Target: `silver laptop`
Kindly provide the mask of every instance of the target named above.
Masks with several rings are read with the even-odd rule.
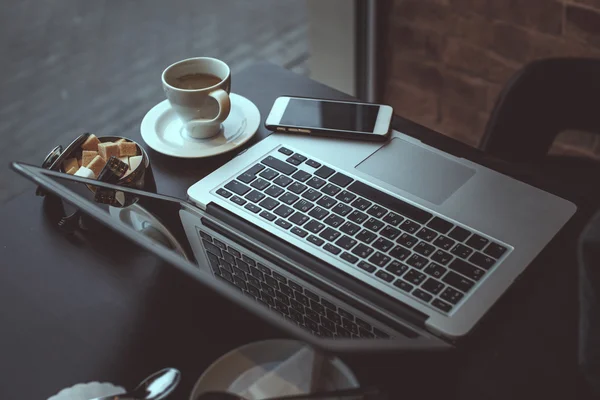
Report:
[[[346,278],[337,285],[362,306],[388,316],[397,324],[407,325],[406,315],[417,315],[417,324],[413,319],[409,324],[451,341],[466,335],[519,276],[576,211],[576,206],[568,201],[482,166],[431,147],[394,130],[390,140],[384,144],[282,134],[272,134],[189,188],[188,198],[201,209],[231,218],[267,234],[275,242],[306,255],[307,259],[326,265]]]

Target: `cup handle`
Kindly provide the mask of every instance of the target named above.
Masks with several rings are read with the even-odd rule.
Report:
[[[228,116],[230,112],[231,106],[229,94],[225,90],[221,89],[218,89],[208,94],[218,102],[219,106],[219,111],[217,115],[212,121],[219,122],[223,122]]]

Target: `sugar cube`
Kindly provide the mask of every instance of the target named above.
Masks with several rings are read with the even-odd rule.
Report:
[[[82,166],[86,166],[99,154],[97,153],[99,152],[95,151],[84,150],[82,153]]]
[[[67,172],[74,167],[78,168],[79,166],[76,158],[67,158],[63,163],[63,167],[64,171],[68,171]]]
[[[98,151],[98,146],[100,142],[97,137],[93,134],[91,134],[81,146],[82,150],[87,150]]]
[[[90,169],[86,167],[80,167],[74,175],[86,178],[94,179],[96,177],[95,176],[94,172]]]
[[[124,156],[136,156],[137,154],[137,146],[135,143],[129,142],[120,142],[122,143],[118,143],[119,151],[119,156],[123,157]]]
[[[97,178],[100,173],[104,167],[106,163],[106,161],[99,155],[98,155],[94,157],[94,158],[86,167],[93,171],[95,177]]]
[[[119,147],[116,143],[110,142],[103,142],[105,143],[100,143],[98,146],[98,154],[106,161],[112,156],[118,157],[119,155]]]
[[[78,166],[75,166],[71,167],[68,171],[67,169],[67,174],[73,175],[78,171],[79,167]]]

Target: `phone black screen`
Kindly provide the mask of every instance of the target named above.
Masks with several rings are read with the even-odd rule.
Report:
[[[291,98],[280,122],[282,126],[293,126],[311,128],[365,132],[373,132],[379,110],[379,106],[375,105],[351,103],[343,103],[331,101],[306,99]]]

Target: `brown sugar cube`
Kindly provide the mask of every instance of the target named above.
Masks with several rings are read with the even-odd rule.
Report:
[[[98,151],[98,146],[100,142],[97,137],[93,134],[91,134],[81,146],[82,150],[87,150]]]
[[[118,140],[114,142],[118,144],[123,142],[127,142],[127,140],[123,138],[120,139],[118,139]]]
[[[78,166],[81,167],[82,165],[82,160],[81,158],[77,158]]]
[[[84,150],[82,153],[82,166],[86,166],[99,154],[97,153],[99,152],[95,151]]]
[[[69,171],[71,168],[76,167],[78,168],[79,166],[76,158],[67,158],[63,163],[63,167],[64,171]]]
[[[122,143],[118,143],[119,151],[119,156],[123,157],[124,156],[136,156],[137,154],[137,146],[135,143],[129,142],[120,142]]]
[[[78,171],[79,167],[80,166],[75,166],[71,167],[68,171],[67,169],[67,174],[73,175]]]
[[[98,154],[106,161],[112,156],[118,157],[119,155],[119,147],[116,143],[110,142],[103,142],[105,143],[100,143],[98,146]]]
[[[86,167],[93,171],[96,178],[97,178],[104,167],[106,163],[106,161],[99,155],[98,155],[94,157],[94,158]]]

